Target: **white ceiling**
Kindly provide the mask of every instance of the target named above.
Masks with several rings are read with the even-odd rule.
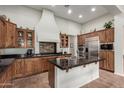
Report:
[[[60,17],[74,21],[80,23],[84,23],[86,22],[94,19],[109,13],[114,15],[120,12],[120,11],[116,6],[112,5],[104,5],[106,6],[98,5],[70,5],[69,7],[72,11],[72,14],[69,15],[67,12],[68,11],[68,7],[63,7],[65,6],[63,5],[57,5],[54,7],[53,7],[50,5],[29,5],[27,6],[41,11],[44,9],[42,8],[48,9],[54,12],[55,15]],[[79,13],[80,14],[84,15],[83,16],[80,20],[78,17]],[[94,12],[91,11],[91,8],[96,8],[96,11]]]

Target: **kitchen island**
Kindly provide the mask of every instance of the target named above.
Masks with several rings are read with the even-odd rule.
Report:
[[[47,61],[55,58],[62,58],[67,56],[71,56],[71,54],[61,54],[57,53],[55,54],[37,54],[29,56],[25,55],[16,54],[4,55],[0,55],[0,87],[10,87],[14,84],[13,83],[12,81],[18,78],[22,78],[27,77],[33,75],[39,74],[42,73],[47,72],[49,67],[49,62]]]
[[[72,58],[68,57],[66,58],[58,58],[48,61],[51,63],[49,67],[49,83],[51,87],[60,88],[71,88],[80,87],[98,78],[99,78],[99,62],[103,60],[105,60],[97,57],[83,58],[80,59],[76,58]]]

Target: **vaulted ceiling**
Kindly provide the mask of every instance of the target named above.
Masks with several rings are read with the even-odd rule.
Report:
[[[88,21],[92,20],[101,16],[108,14],[116,15],[116,14],[120,13],[120,11],[116,6],[112,5],[65,5],[67,6],[63,5],[58,5],[54,6],[48,5],[28,5],[27,7],[33,8],[41,11],[45,8],[45,9],[49,9],[49,10],[54,12],[55,15],[60,17],[74,21],[80,23],[84,23]],[[71,9],[72,13],[70,14],[68,14],[68,9]],[[92,8],[95,8],[95,11],[92,11]],[[82,18],[79,18],[79,15],[82,15]]]

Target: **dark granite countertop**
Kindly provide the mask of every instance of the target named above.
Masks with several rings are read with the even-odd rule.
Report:
[[[36,54],[29,56],[22,54],[24,55],[20,54],[16,54],[4,55],[0,55],[0,73],[5,71],[7,68],[8,67],[15,61],[13,60],[20,59],[32,58],[45,57],[58,56],[70,55],[72,54],[63,54],[58,53],[54,54]]]
[[[31,58],[44,57],[57,56],[72,55],[70,54],[63,54],[58,53],[54,54],[34,54],[29,56],[24,54],[14,54],[10,55],[12,54],[8,55],[0,55],[0,59],[4,59],[13,58],[18,59],[27,58]]]
[[[83,58],[79,58],[81,59],[75,58],[67,57],[63,59],[59,58],[54,59],[49,61],[49,62],[53,64],[59,68],[63,70],[67,70],[71,68],[83,65],[85,66],[85,65],[98,62],[101,61],[105,60],[102,58],[97,57]]]

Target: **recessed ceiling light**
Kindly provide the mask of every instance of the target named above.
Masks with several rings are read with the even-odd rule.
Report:
[[[92,8],[91,10],[92,12],[96,11],[96,8]]]
[[[83,16],[81,14],[77,17],[82,18]]]
[[[72,10],[70,9],[68,9],[68,14],[71,14],[72,12]]]

